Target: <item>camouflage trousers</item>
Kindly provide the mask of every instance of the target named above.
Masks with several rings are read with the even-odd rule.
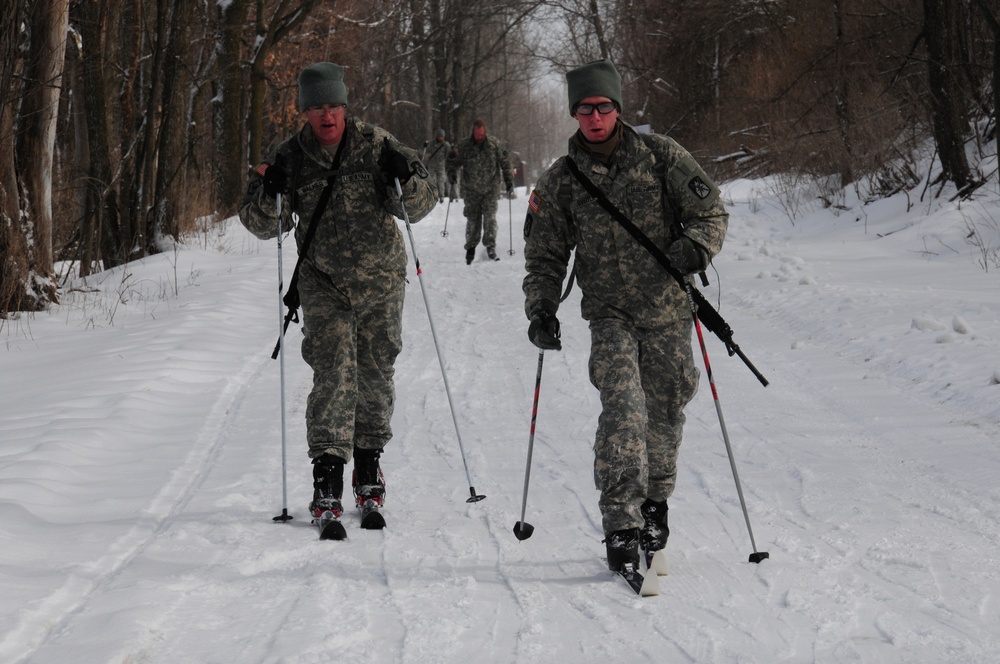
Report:
[[[464,248],[468,251],[477,247],[481,237],[483,246],[492,248],[496,246],[497,234],[497,224],[496,215],[498,204],[498,196],[496,191],[491,191],[485,194],[465,190],[464,195],[464,215],[467,219],[466,228],[466,236]]]
[[[700,374],[694,363],[691,341],[692,322],[688,320],[653,329],[640,329],[621,320],[607,318],[590,321],[592,344],[589,368],[591,381],[600,393],[602,407],[596,436],[594,474],[596,487],[601,492],[599,503],[605,533],[642,526],[641,505],[646,498],[661,501],[671,497],[676,483],[678,453],[685,419],[683,411],[696,392]]]
[[[443,163],[439,168],[429,169],[429,180],[435,185],[439,202],[443,200],[444,197],[448,195],[449,184]]]
[[[313,386],[308,398],[306,416],[309,456],[313,458],[328,453],[350,461],[354,449],[381,449],[391,437],[390,423],[395,401],[394,362],[402,347],[401,331],[405,284],[404,278],[368,289],[345,291],[306,261],[300,266],[299,287],[303,316],[302,356],[313,370]]]

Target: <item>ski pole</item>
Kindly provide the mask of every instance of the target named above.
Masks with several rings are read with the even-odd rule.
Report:
[[[446,217],[445,221],[444,228],[441,233],[442,237],[447,237],[448,235],[447,227],[448,223],[448,216],[450,211],[451,195],[449,198],[446,208]]]
[[[750,520],[730,442],[710,364],[701,326],[696,313],[693,317],[697,335],[703,356],[704,362],[720,424],[730,464],[754,553],[749,556],[749,562],[758,563],[769,558],[768,552],[758,552],[755,542]]]
[[[509,237],[510,247],[508,253],[511,257],[515,253],[512,246],[513,237],[512,230],[512,203],[510,198],[508,196],[509,229]]]
[[[397,176],[394,180],[402,211],[406,229],[408,235],[420,286],[428,317],[431,332],[438,358],[448,402],[467,478],[469,483],[470,498],[465,501],[471,503],[483,500],[487,496],[477,494],[473,485],[459,429],[458,421],[449,386],[444,362],[437,339],[430,307],[422,276],[422,271],[417,254],[410,222],[404,203],[401,185]]]
[[[522,541],[532,536],[533,526],[524,521],[528,491],[532,456],[538,407],[544,355],[544,349],[539,352],[532,411],[530,423],[530,429],[525,473],[521,514],[521,520],[516,523],[513,529],[516,539]]]
[[[278,522],[286,522],[294,518],[288,513],[287,486],[286,439],[285,377],[285,345],[284,340],[285,324],[283,306],[283,281],[282,218],[282,193],[277,193],[276,198],[278,233],[277,238],[278,260],[278,298],[279,340],[280,408],[282,475],[282,513],[272,519]]]

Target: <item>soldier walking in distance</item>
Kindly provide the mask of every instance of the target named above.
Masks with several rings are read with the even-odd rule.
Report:
[[[451,145],[445,138],[445,130],[440,128],[435,131],[435,136],[433,141],[425,143],[421,158],[429,173],[431,181],[435,184],[439,203],[444,202],[444,196],[448,194],[449,183],[446,173],[446,162],[452,149]]]
[[[464,202],[464,215],[467,219],[465,246],[467,264],[471,264],[475,257],[476,248],[481,240],[490,259],[499,260],[495,251],[497,232],[496,214],[501,181],[508,196],[514,197],[513,174],[507,150],[493,136],[488,136],[485,121],[475,120],[471,136],[457,143],[455,159],[461,171],[461,189]]]

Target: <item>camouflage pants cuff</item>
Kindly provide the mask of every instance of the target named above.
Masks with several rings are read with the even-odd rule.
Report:
[[[346,461],[351,459],[353,452],[353,441],[323,441],[321,442],[311,442],[309,446],[309,457],[313,459],[326,454],[337,457]]]
[[[388,436],[365,434],[355,434],[354,446],[356,449],[373,450],[380,450],[384,448],[389,439]]]

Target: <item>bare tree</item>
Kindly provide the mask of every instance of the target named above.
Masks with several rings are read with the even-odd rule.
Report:
[[[965,151],[965,137],[968,130],[968,96],[959,81],[959,67],[966,57],[964,34],[964,14],[960,0],[924,0],[924,37],[926,41],[928,54],[927,65],[934,134],[942,167],[942,179],[953,181],[960,191],[972,184],[972,177]]]
[[[166,39],[162,66],[163,76],[163,86],[160,107],[161,118],[157,150],[156,179],[152,228],[154,242],[163,236],[169,235],[179,239],[180,234],[178,226],[180,213],[186,194],[183,184],[185,180],[187,135],[188,126],[186,109],[193,76],[185,57],[191,44],[192,26],[194,4],[186,0],[172,0],[170,10],[159,15],[160,20],[166,23]]]
[[[53,271],[52,219],[52,190],[55,138],[69,14],[69,0],[40,0],[29,5],[29,20],[31,36],[25,79],[27,87],[21,110],[23,121],[18,160],[25,170],[23,179],[27,202],[33,224],[32,243],[32,268],[36,278],[36,285],[47,282],[45,297],[49,300],[55,300],[55,286],[51,279]]]
[[[222,215],[235,214],[240,199],[247,165],[245,131],[244,79],[242,73],[243,52],[242,42],[251,0],[232,0],[227,3],[218,3],[219,38],[216,59],[216,69],[218,88],[214,96],[215,112],[214,118],[215,126],[214,174],[218,193],[218,209]]]
[[[28,276],[28,257],[26,237],[22,230],[15,160],[14,122],[15,108],[18,99],[13,82],[18,49],[20,28],[24,11],[24,3],[20,0],[11,0],[0,5],[0,317],[6,317],[7,311],[18,311],[25,307],[26,287]]]
[[[261,132],[266,85],[265,64],[272,53],[275,46],[306,20],[315,7],[319,4],[319,0],[302,0],[295,2],[288,0],[281,0],[271,14],[266,14],[264,0],[257,0],[256,46],[250,56],[250,101],[249,124],[250,133],[249,162],[254,165],[261,160],[263,139]],[[331,9],[336,8],[336,3],[332,3]]]
[[[1000,119],[1000,16],[988,6],[986,0],[973,0],[974,4],[983,16],[985,24],[993,37],[992,58],[992,71],[991,84],[993,96],[994,137],[1000,134],[997,130],[997,124]]]
[[[129,247],[122,237],[117,192],[113,179],[110,115],[107,101],[111,90],[106,72],[107,61],[106,50],[108,46],[107,17],[109,6],[105,0],[96,0],[77,4],[82,45],[82,77],[85,90],[84,104],[87,134],[87,151],[89,158],[86,185],[86,203],[81,231],[80,275],[88,275],[100,262],[105,269],[125,263],[129,254]]]

